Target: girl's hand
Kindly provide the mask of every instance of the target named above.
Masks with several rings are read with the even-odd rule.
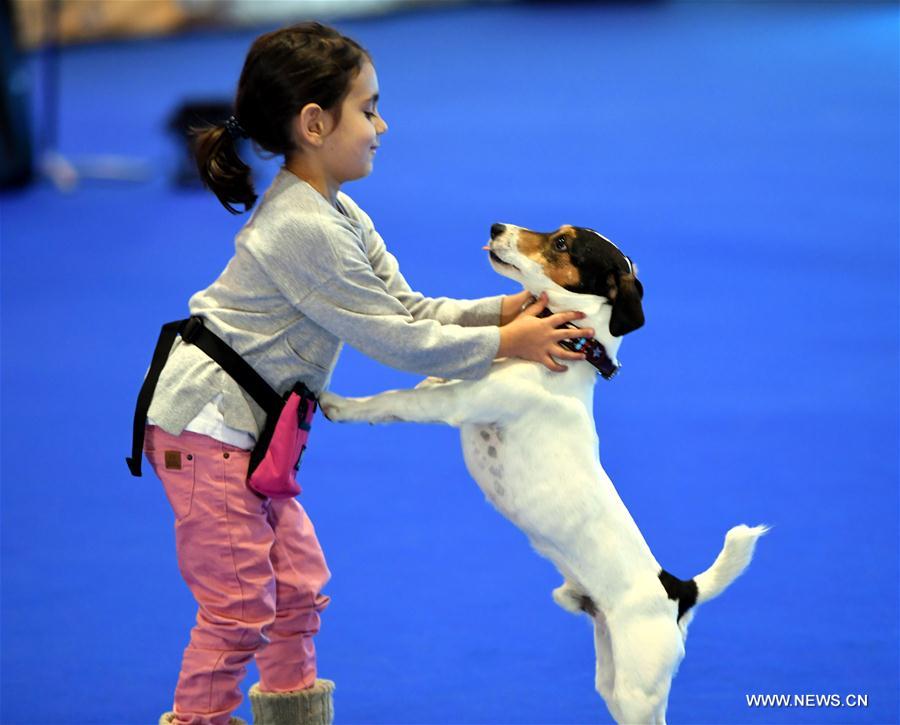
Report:
[[[515,295],[504,296],[502,301],[500,326],[506,325],[523,313],[525,309],[532,300],[532,296],[529,291],[525,290]]]
[[[565,371],[568,367],[558,364],[551,356],[567,360],[585,360],[585,353],[566,350],[558,344],[560,340],[594,336],[594,330],[589,328],[569,329],[555,329],[565,323],[584,318],[586,314],[576,311],[568,311],[556,313],[544,318],[536,317],[547,305],[547,294],[542,293],[540,298],[527,308],[510,323],[500,328],[500,345],[497,357],[516,357],[541,363],[551,370],[557,372]]]

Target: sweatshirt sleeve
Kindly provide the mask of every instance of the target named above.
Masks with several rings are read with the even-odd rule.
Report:
[[[338,197],[363,227],[368,241],[367,251],[374,273],[383,280],[389,293],[399,300],[415,319],[433,319],[445,324],[455,324],[463,326],[487,326],[500,324],[503,295],[491,296],[473,300],[453,299],[445,297],[430,298],[412,289],[400,271],[397,259],[387,250],[384,240],[376,230],[370,216],[357,205],[351,197],[341,192]]]
[[[432,319],[445,324],[454,324],[464,326],[476,326],[499,325],[503,295],[492,296],[473,300],[452,299],[444,297],[430,298],[412,289],[400,271],[396,258],[388,251],[382,237],[371,227],[368,231],[369,239],[369,255],[374,273],[383,281],[389,293],[399,300],[415,320]]]
[[[392,367],[419,374],[464,379],[477,379],[485,375],[499,350],[500,332],[497,326],[464,327],[453,324],[444,324],[434,319],[416,319],[376,273],[361,241],[348,224],[308,219],[304,226],[293,228],[279,237],[278,246],[254,252],[257,259],[290,303],[315,323],[368,356]]]

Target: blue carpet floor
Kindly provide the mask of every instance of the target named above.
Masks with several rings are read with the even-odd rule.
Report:
[[[388,131],[370,177],[344,188],[368,211],[413,285],[428,294],[467,297],[515,291],[491,271],[480,248],[495,220],[546,230],[568,223],[593,227],[614,240],[641,265],[647,325],[623,342],[621,377],[597,386],[596,411],[605,466],[658,559],[672,572],[689,578],[708,566],[734,523],[771,523],[750,569],[721,599],[699,609],[669,703],[672,723],[897,723],[898,719],[898,11],[894,4],[691,3],[624,4],[556,3],[447,7],[338,24],[371,51],[378,71]],[[168,707],[195,608],[175,564],[171,511],[153,474],[134,480],[126,472],[133,404],[161,322],[185,315],[187,298],[222,271],[243,218],[230,217],[209,193],[176,191],[169,183],[178,155],[164,122],[182,97],[231,96],[252,31],[70,48],[62,54],[61,147],[66,154],[121,153],[148,159],[153,177],[141,184],[86,183],[68,196],[43,183],[2,197],[2,724],[152,723]],[[316,525],[333,573],[319,646],[321,675],[335,679],[338,723],[608,723],[611,719],[593,688],[593,650],[589,625],[560,611],[549,598],[560,577],[487,502],[465,472],[454,430],[433,426],[342,427],[320,420],[305,464],[303,502]],[[336,393],[364,394],[417,381],[346,349],[333,378]],[[868,707],[747,707],[746,694],[867,695]],[[261,189],[273,175],[277,162],[258,163]]]

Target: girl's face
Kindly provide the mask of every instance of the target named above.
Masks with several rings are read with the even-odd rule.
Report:
[[[377,104],[379,96],[377,77],[372,63],[366,61],[352,82],[351,87],[342,104],[340,123],[324,139],[322,156],[327,162],[327,172],[337,184],[367,176],[372,171],[375,148],[380,144],[379,137],[388,129],[387,125],[378,113]]]

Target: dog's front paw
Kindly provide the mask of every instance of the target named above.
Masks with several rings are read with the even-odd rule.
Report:
[[[319,397],[320,407],[327,418],[333,422],[367,422],[371,423],[389,421],[390,417],[378,415],[377,397],[346,398],[329,392],[323,392]]]
[[[327,419],[333,422],[339,422],[349,420],[348,413],[350,406],[346,404],[352,402],[348,399],[327,391],[324,391],[318,395],[318,401],[320,409]]]

